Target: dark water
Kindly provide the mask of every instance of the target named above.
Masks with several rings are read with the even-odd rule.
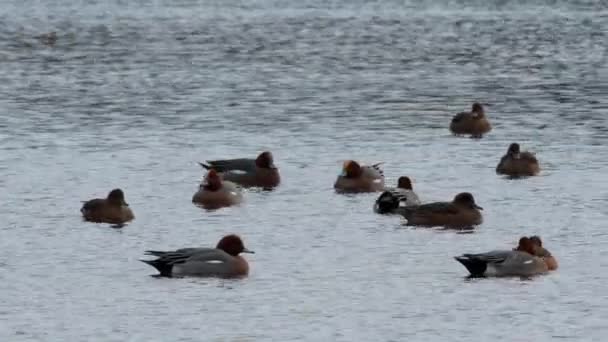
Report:
[[[395,341],[548,340],[599,341],[608,333],[608,260],[608,180],[606,174],[608,155],[608,3],[604,1],[217,1],[5,1],[0,9],[0,218],[0,341],[293,341]],[[368,163],[384,161],[389,185],[400,175],[410,175],[422,201],[448,200],[457,192],[470,190],[485,209],[485,222],[472,234],[405,228],[396,217],[379,217],[370,211],[375,195],[339,196],[331,187],[343,160],[351,157]],[[196,160],[251,156],[266,148],[273,151],[285,182],[275,192],[247,192],[244,206],[204,213],[189,202],[202,175]],[[237,232],[257,254],[249,257],[252,273],[246,280],[189,279],[155,279],[151,268],[138,261],[143,250],[214,245],[222,234]],[[465,280],[466,271],[451,258],[460,253],[510,247],[523,234],[540,234],[561,263],[559,271],[535,279]],[[112,187],[123,187],[137,219],[122,230],[80,221],[80,200],[105,195]],[[514,181],[495,176],[494,166],[513,140],[536,152],[544,168],[540,177]],[[481,141],[450,136],[447,127],[451,116],[477,100],[485,103],[495,130]],[[50,47],[38,36],[55,30],[58,41]]]

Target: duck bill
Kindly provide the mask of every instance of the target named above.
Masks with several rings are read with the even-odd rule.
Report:
[[[473,206],[474,208],[479,210],[483,210],[484,209],[480,206],[476,204],[473,204]]]
[[[255,254],[255,252],[246,248],[244,248],[242,252],[242,253]]]

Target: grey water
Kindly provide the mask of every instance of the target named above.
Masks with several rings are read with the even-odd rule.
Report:
[[[608,218],[608,3],[603,0],[464,1],[228,0],[124,1],[6,0],[0,10],[0,341],[472,341],[504,340],[515,341],[601,341],[608,332],[608,234],[605,226]],[[400,218],[375,215],[371,209],[377,194],[337,195],[331,188],[345,158],[369,163],[382,162],[390,186],[402,175],[410,176],[422,201],[448,201],[458,192],[471,191],[484,210],[484,223],[468,234],[445,230],[408,228]],[[189,202],[204,173],[195,162],[207,159],[251,157],[264,150],[272,150],[284,181],[274,192],[246,191],[244,205],[208,212]],[[138,261],[145,250],[214,245],[226,233],[238,233],[255,255],[247,255],[252,271],[246,279],[158,279],[153,269]],[[456,254],[512,247],[521,235],[539,234],[560,263],[558,271],[530,279],[466,279],[466,270],[452,259]],[[81,221],[80,201],[103,196],[114,187],[123,188],[137,219],[121,229]],[[495,175],[494,168],[511,141],[537,154],[543,168],[539,177],[513,180]],[[447,129],[452,114],[469,109],[473,101],[484,102],[494,130],[481,140],[453,137]]]

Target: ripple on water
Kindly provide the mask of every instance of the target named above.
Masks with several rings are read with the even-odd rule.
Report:
[[[604,1],[449,1],[325,2],[310,0],[295,4],[265,0],[201,4],[190,0],[133,5],[117,1],[78,3],[55,1],[46,5],[27,1],[9,1],[0,8],[0,151],[0,187],[5,195],[0,211],[5,223],[0,228],[0,279],[0,339],[14,341],[108,339],[197,340],[203,335],[210,340],[388,340],[421,339],[466,341],[472,339],[595,340],[606,334],[606,233],[608,186],[605,180],[607,131],[606,5]],[[377,194],[335,195],[332,186],[345,158],[369,163],[382,162],[390,185],[401,175],[410,176],[422,201],[444,201],[463,191],[471,191],[484,210],[484,223],[471,233],[405,227],[400,218],[375,216],[371,208]],[[212,212],[202,211],[189,201],[202,176],[197,160],[253,156],[266,149],[272,150],[284,181],[274,192],[246,191],[244,205]],[[223,234],[237,232],[253,250],[250,278],[238,280],[202,279],[157,279],[150,267],[137,261],[146,249],[213,245]],[[559,272],[531,279],[466,279],[466,271],[452,257],[461,253],[511,247],[523,234],[540,234],[561,263]],[[105,195],[113,187],[122,187],[137,219],[120,230],[83,222],[78,211],[82,200]],[[543,171],[539,177],[513,180],[494,175],[495,164],[514,140],[537,154]],[[481,140],[453,137],[446,128],[453,114],[468,109],[473,101],[485,102],[494,130]],[[57,40],[52,44],[40,37],[56,31]]]

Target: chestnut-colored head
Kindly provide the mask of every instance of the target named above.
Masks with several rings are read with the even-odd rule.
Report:
[[[222,186],[222,178],[220,174],[216,171],[214,169],[210,169],[212,170],[209,170],[206,176],[204,181],[203,186],[205,190],[214,191],[215,191],[219,190]]]
[[[519,241],[518,246],[515,250],[526,252],[533,255],[535,254],[535,246],[531,239],[527,237],[523,236],[525,237],[521,237]]]
[[[479,103],[475,102],[472,106],[472,108],[471,112],[477,116],[478,117],[483,117],[485,113],[484,112],[483,106]]]
[[[403,176],[398,179],[398,188],[409,190],[413,190],[412,183],[410,178],[406,176]]]
[[[218,249],[220,249],[233,256],[237,256],[241,253],[255,253],[245,248],[243,242],[239,236],[232,234],[231,235],[227,235],[222,238],[218,243],[216,247]]]
[[[542,241],[540,237],[535,235],[536,236],[532,236],[529,238],[532,242],[532,243],[538,247],[542,247]]]
[[[274,164],[273,156],[271,152],[268,151],[264,151],[266,152],[262,152],[256,159],[255,162],[257,167],[261,168],[270,169],[276,169],[276,167]]]
[[[344,162],[343,167],[343,176],[347,178],[359,178],[362,174],[363,172],[361,167],[360,164],[353,160],[348,160]]]
[[[118,189],[114,189],[107,195],[107,199],[109,203],[120,206],[123,205],[128,205],[125,200],[124,192],[121,189],[117,188]]]
[[[483,208],[477,205],[472,194],[467,192],[463,192],[465,193],[460,193],[455,196],[453,202],[458,205],[468,208],[475,209],[483,210]]]

